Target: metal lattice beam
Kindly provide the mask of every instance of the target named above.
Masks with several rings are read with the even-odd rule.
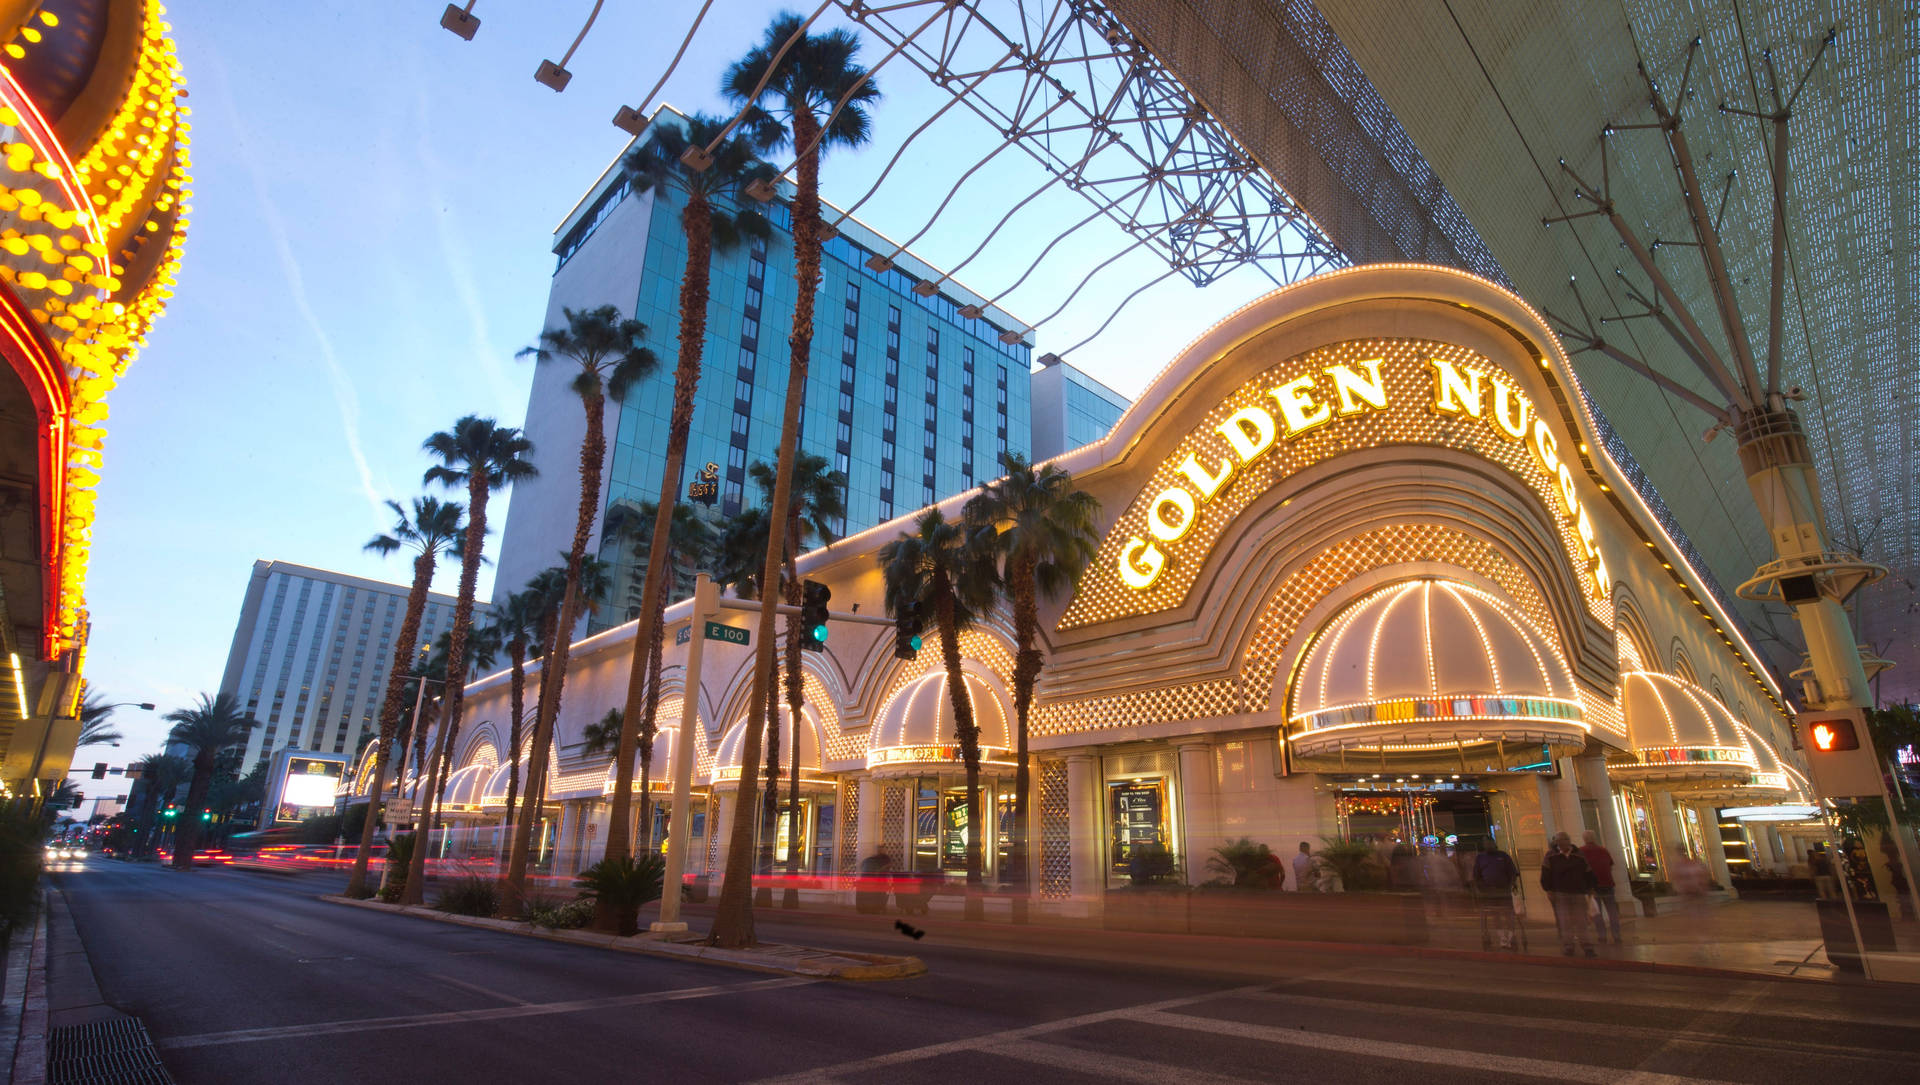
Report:
[[[1325,233],[1125,27],[1100,4],[1082,0],[1027,3],[1020,0],[901,0],[895,3],[841,2],[847,17],[951,94],[965,106],[1197,286],[1244,265],[1260,266],[1276,283],[1293,281],[1350,262]]]

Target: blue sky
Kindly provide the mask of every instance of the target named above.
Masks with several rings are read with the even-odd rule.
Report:
[[[390,521],[379,501],[420,493],[421,439],[469,412],[520,423],[532,364],[513,355],[538,335],[552,266],[552,230],[628,141],[609,121],[618,105],[636,103],[663,70],[699,6],[692,2],[609,4],[571,62],[572,84],[559,95],[531,79],[542,57],[559,59],[591,4],[480,2],[481,31],[470,44],[437,27],[440,3],[178,4],[170,14],[191,97],[193,210],[176,297],[109,402],[108,441],[88,591],[93,622],[88,681],[113,701],[156,701],[162,714],[217,688],[252,561],[272,558],[398,581],[407,569],[360,549]],[[1271,287],[1263,275],[1239,271],[1199,293],[1176,276],[1141,294],[1070,360],[1131,397],[1205,326]],[[914,143],[859,216],[881,233],[903,240],[923,228],[956,178],[993,149],[999,139],[965,109],[952,109]],[[903,140],[946,100],[918,72],[900,61],[881,69],[872,147],[828,158],[822,175],[826,197],[844,207],[864,195]],[[943,268],[971,253],[987,227],[1047,177],[1029,158],[1010,150],[971,178],[913,249]],[[660,98],[685,110],[724,111],[716,90],[722,68],[753,42],[780,4],[719,0]],[[991,297],[1013,282],[1061,228],[1090,210],[1076,195],[1052,192],[1028,205],[958,279]],[[1071,236],[1003,307],[1031,322],[1054,311],[1088,272],[1129,243],[1104,221]],[[1139,252],[1110,266],[1039,334],[1036,354],[1081,342],[1166,266]],[[117,751],[84,750],[76,760],[121,764],[157,747],[165,729],[156,715],[123,708],[116,720],[130,737]]]

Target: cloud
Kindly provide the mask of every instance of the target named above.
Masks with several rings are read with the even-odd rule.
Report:
[[[312,306],[298,260],[294,256],[283,217],[268,189],[264,172],[252,150],[249,136],[232,96],[224,68],[216,59],[212,65],[219,103],[228,116],[236,156],[246,170],[257,197],[268,234],[287,283],[289,294],[317,345],[341,423],[344,440],[358,476],[359,485],[375,514],[383,518],[386,514],[383,491],[374,478],[362,441],[359,426],[360,406],[356,388],[341,363],[329,333]]]

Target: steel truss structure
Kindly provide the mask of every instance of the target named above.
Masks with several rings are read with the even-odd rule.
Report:
[[[849,19],[945,89],[1010,142],[1193,284],[1202,286],[1243,265],[1259,266],[1277,285],[1351,263],[1313,219],[1271,179],[1177,79],[1103,5],[1087,0],[905,0],[881,3],[842,0],[839,6]]]

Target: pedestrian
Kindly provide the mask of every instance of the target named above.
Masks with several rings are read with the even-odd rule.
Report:
[[[1607,943],[1609,929],[1611,944],[1618,946],[1622,942],[1620,916],[1613,873],[1615,860],[1591,829],[1584,832],[1584,845],[1579,849],[1592,871],[1595,887],[1593,895],[1597,910],[1593,917],[1596,941]]]
[[[1301,841],[1298,848],[1298,853],[1293,859],[1294,883],[1294,892],[1308,892],[1313,890],[1312,878],[1313,859],[1309,842]]]
[[[1839,897],[1839,889],[1830,855],[1823,844],[1815,844],[1808,856],[1809,872],[1815,884],[1817,896],[1822,899],[1835,899]]]
[[[1678,895],[1685,910],[1696,915],[1704,908],[1706,894],[1711,884],[1711,875],[1704,863],[1676,846],[1671,851],[1670,876],[1673,887]]]
[[[1598,956],[1587,936],[1588,906],[1594,887],[1594,875],[1586,860],[1574,846],[1570,834],[1560,831],[1555,835],[1542,863],[1540,882],[1542,889],[1547,892],[1553,905],[1556,923],[1566,956],[1574,956],[1576,943],[1586,957]]]
[[[1517,865],[1511,856],[1497,845],[1492,836],[1482,837],[1472,870],[1472,886],[1482,922],[1483,948],[1492,948],[1493,933],[1497,932],[1500,948],[1511,948],[1516,907],[1513,892],[1519,876]]]

